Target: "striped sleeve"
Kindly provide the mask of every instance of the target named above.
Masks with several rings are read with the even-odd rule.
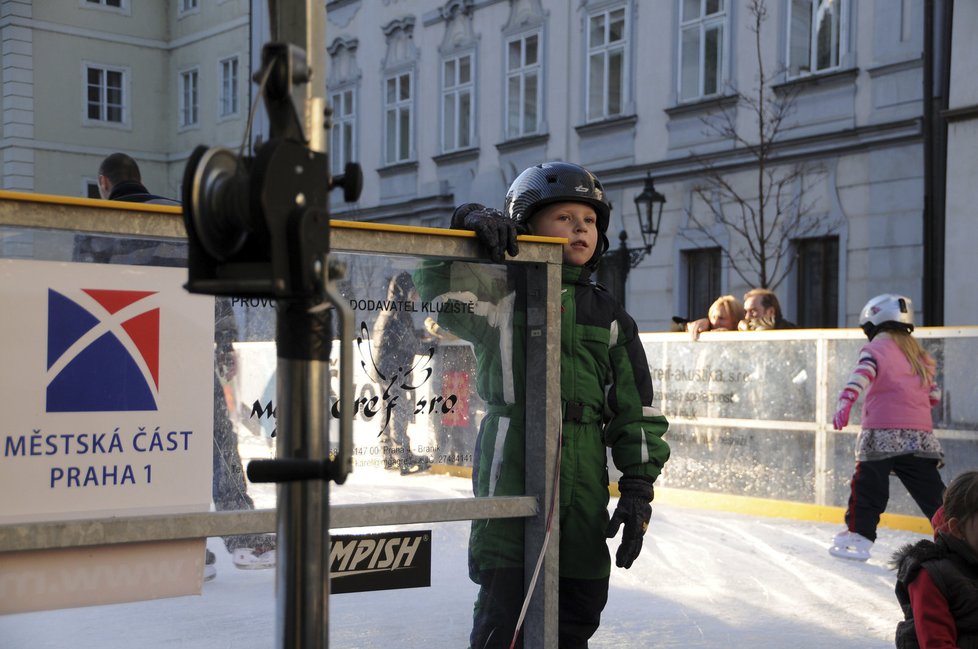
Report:
[[[877,361],[868,350],[862,349],[858,362],[855,368],[851,374],[839,396],[840,400],[856,401],[875,379],[877,375]]]

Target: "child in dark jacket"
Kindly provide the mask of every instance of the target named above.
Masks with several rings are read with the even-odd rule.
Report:
[[[956,477],[945,492],[943,506],[934,519],[942,514],[944,520],[933,520],[936,541],[924,540],[906,546],[893,555],[893,565],[897,570],[896,595],[906,618],[897,625],[896,642],[897,649],[966,649],[978,647],[978,471],[969,471]]]
[[[636,324],[615,299],[590,279],[591,271],[606,250],[610,206],[599,180],[588,170],[572,163],[552,162],[528,168],[510,185],[503,212],[476,204],[461,205],[454,213],[452,227],[474,231],[495,262],[517,253],[516,233],[565,238],[560,299],[561,323],[561,399],[564,412],[560,448],[559,501],[560,539],[558,638],[561,649],[584,649],[598,626],[607,599],[611,562],[606,540],[624,526],[615,564],[628,569],[639,555],[650,516],[654,482],[670,454],[663,436],[669,424],[653,403],[652,381]],[[526,322],[527,297],[511,285],[509,268],[459,262],[431,262],[416,273],[415,280],[423,299],[472,300],[473,309],[445,309],[437,324],[475,345],[480,395],[488,404],[477,441],[472,473],[475,496],[523,495],[525,468],[525,336],[519,322]],[[469,543],[470,577],[480,585],[470,642],[473,649],[511,647],[524,597],[523,521],[515,519],[474,520]],[[609,521],[607,447],[623,476],[618,483],[620,499]]]

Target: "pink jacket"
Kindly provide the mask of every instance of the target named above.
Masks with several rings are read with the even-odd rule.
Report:
[[[897,344],[889,337],[881,336],[862,347],[877,360],[877,375],[865,394],[861,424],[864,429],[898,428],[929,431],[933,429],[930,398],[930,385],[922,382]]]

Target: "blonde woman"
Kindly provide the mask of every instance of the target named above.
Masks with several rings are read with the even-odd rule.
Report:
[[[745,318],[745,309],[739,300],[732,295],[725,295],[716,299],[709,308],[707,318],[693,321],[686,324],[686,331],[690,333],[695,341],[703,331],[737,331],[738,323]]]

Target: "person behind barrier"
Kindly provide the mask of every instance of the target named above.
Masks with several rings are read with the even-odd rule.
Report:
[[[386,402],[392,405],[389,418],[380,416],[381,428],[378,434],[378,443],[382,450],[385,469],[398,470],[404,475],[412,474],[428,470],[431,464],[431,457],[414,453],[412,449],[408,429],[414,414],[414,402],[410,399],[406,386],[411,383],[411,370],[415,363],[415,357],[431,349],[424,337],[415,329],[412,313],[404,304],[416,301],[417,295],[410,273],[400,271],[388,281],[387,302],[393,307],[380,311],[372,330],[372,344],[376,367],[379,373]]]
[[[797,328],[797,326],[783,317],[779,301],[776,295],[772,290],[765,288],[755,288],[745,293],[743,302],[746,315],[738,325],[738,330],[747,331],[776,330]]]
[[[249,494],[239,449],[236,428],[230,416],[231,408],[224,386],[229,386],[237,373],[237,354],[231,344],[238,339],[237,323],[228,297],[215,297],[215,344],[214,425],[212,496],[216,511],[232,511],[251,510],[255,508],[254,502]],[[276,540],[273,534],[242,534],[223,537],[224,544],[235,566],[241,569],[266,569],[274,567],[276,562]],[[205,567],[205,579],[212,579],[216,574],[214,567],[216,558],[208,549]]]
[[[739,300],[732,295],[725,295],[716,299],[709,308],[707,318],[685,323],[685,329],[691,336],[693,340],[697,340],[702,331],[736,331],[739,323],[745,318],[745,309]]]
[[[231,343],[237,338],[237,327],[229,298],[217,297],[215,301],[215,357],[213,423],[214,430],[212,496],[217,511],[234,511],[254,508],[254,502],[248,494],[235,425],[231,421],[223,383],[230,383],[236,371],[236,357]],[[99,166],[98,181],[100,195],[107,200],[179,206],[179,202],[150,193],[142,183],[140,170],[135,160],[127,154],[117,152],[106,157]],[[131,239],[87,237],[79,247],[82,256],[98,262],[135,263],[150,265],[174,265],[175,256],[160,257],[162,251],[165,256],[169,246]],[[235,566],[244,569],[272,568],[275,564],[275,537],[267,534],[247,534],[223,537],[224,542]],[[205,581],[216,577],[216,556],[206,548],[204,575]],[[181,265],[187,265],[184,252],[181,259],[175,260]]]
[[[624,525],[615,565],[628,569],[639,556],[650,517],[654,482],[670,455],[663,437],[669,424],[653,402],[653,385],[636,324],[609,292],[592,281],[590,276],[608,245],[606,234],[611,208],[598,177],[579,165],[553,161],[528,168],[517,177],[506,194],[504,212],[473,203],[456,208],[450,226],[474,231],[494,262],[518,253],[517,233],[564,237],[561,294],[561,396],[563,419],[560,447],[559,500],[560,537],[558,638],[561,649],[584,648],[598,627],[607,599],[611,564],[607,541]],[[420,267],[415,279],[423,299],[476,300],[472,309],[453,309],[440,314],[439,325],[475,344],[480,394],[488,403],[476,444],[472,478],[475,496],[523,495],[526,468],[524,435],[525,333],[511,323],[525,321],[527,297],[515,288],[514,269],[455,262],[431,262]],[[469,546],[470,576],[479,586],[469,646],[480,649],[511,646],[524,598],[523,521],[518,519],[473,520]],[[622,476],[617,483],[620,497],[609,521],[607,446]]]
[[[140,171],[138,165],[134,159],[126,154],[117,152],[106,157],[99,166],[97,182],[101,199],[154,204],[173,205],[181,205],[178,201],[151,194],[142,183]]]
[[[932,521],[935,528],[934,540],[923,540],[904,546],[893,555],[891,564],[897,571],[896,596],[904,613],[904,620],[898,623],[896,633],[896,646],[903,648],[936,647],[978,647],[978,471],[969,471],[954,477],[944,494],[942,507]]]
[[[936,381],[936,363],[911,334],[914,329],[912,304],[909,298],[891,293],[873,297],[860,312],[860,325],[870,341],[861,348],[857,365],[839,395],[833,421],[834,429],[841,430],[848,424],[851,409],[860,396],[865,393],[860,431],[855,444],[856,468],[851,480],[851,491],[844,519],[847,527],[836,535],[828,551],[833,555],[845,559],[867,560],[876,537],[877,526],[889,498],[889,477],[892,472],[900,479],[924,514],[931,519],[940,506],[945,486],[939,472],[944,456],[940,441],[934,436],[931,409],[939,403],[941,393]]]

